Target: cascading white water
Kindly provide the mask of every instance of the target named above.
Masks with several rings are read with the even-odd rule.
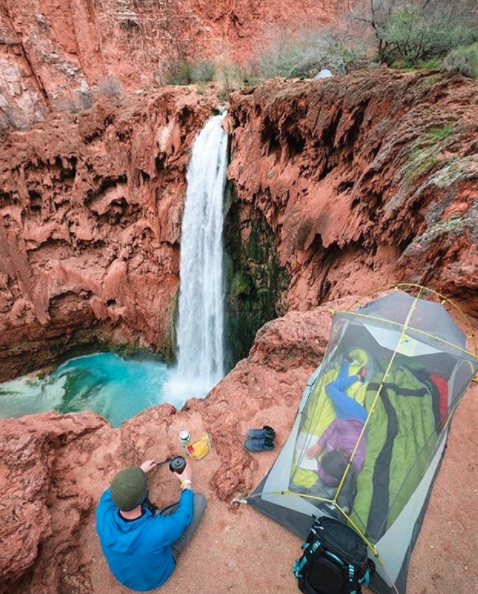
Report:
[[[211,117],[195,140],[187,173],[187,189],[181,233],[179,312],[177,330],[177,367],[165,387],[164,393],[169,402],[194,397],[203,397],[224,375],[224,293],[223,270],[223,244],[222,240],[224,212],[223,208],[227,161],[227,135],[221,125],[226,114]]]

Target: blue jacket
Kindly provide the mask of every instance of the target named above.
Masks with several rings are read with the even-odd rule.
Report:
[[[119,511],[110,496],[109,488],[102,495],[96,511],[96,527],[102,549],[112,573],[121,584],[137,591],[147,591],[161,586],[173,573],[175,564],[170,545],[181,536],[193,518],[193,491],[189,489],[182,490],[179,506],[176,512],[170,516],[154,515],[145,508],[141,517],[132,521],[126,521],[119,515]]]

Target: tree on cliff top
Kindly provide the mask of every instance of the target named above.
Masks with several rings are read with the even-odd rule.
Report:
[[[466,0],[452,3],[447,0],[422,0],[418,3],[407,0],[368,0],[366,7],[362,12],[354,15],[355,20],[366,24],[373,32],[376,42],[377,57],[380,63],[392,64],[398,60],[408,64],[413,64],[433,58],[442,58],[455,47],[472,43],[478,39],[477,25],[478,21],[477,8],[472,9]]]

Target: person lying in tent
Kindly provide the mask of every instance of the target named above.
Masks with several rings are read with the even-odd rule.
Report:
[[[307,458],[318,458],[318,480],[310,490],[311,494],[328,499],[333,499],[345,473],[350,460],[350,468],[346,476],[337,500],[338,505],[346,512],[350,512],[355,494],[356,479],[364,464],[366,451],[366,433],[362,434],[367,415],[366,409],[359,403],[347,395],[347,390],[352,384],[361,379],[358,375],[349,375],[350,362],[345,360],[336,379],[325,386],[325,390],[333,404],[336,417],[330,424],[315,444],[309,447],[306,451]]]
[[[146,474],[158,464],[152,460],[147,460],[140,466],[127,467],[115,476],[110,487],[103,493],[96,511],[96,528],[102,549],[112,573],[121,584],[135,591],[146,591],[157,588],[166,582],[175,569],[180,554],[189,542],[205,511],[206,499],[201,493],[195,493],[192,489],[191,470],[188,464],[181,474],[173,473],[181,482],[182,493],[179,502],[158,511],[148,498],[148,483]]]

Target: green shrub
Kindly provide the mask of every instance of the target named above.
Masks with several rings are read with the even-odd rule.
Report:
[[[168,70],[166,77],[166,84],[175,85],[187,85],[192,83],[192,63],[185,61],[180,61],[173,64]]]
[[[207,83],[211,81],[216,81],[219,87],[217,91],[220,99],[226,100],[231,92],[249,85],[257,84],[258,80],[252,70],[250,65],[240,65],[218,57],[217,61],[200,60],[192,62],[186,61],[179,61],[171,64],[165,75],[158,72],[154,73],[154,79],[157,85],[162,86],[162,84],[179,85],[187,85],[195,83],[198,85],[198,92],[202,94],[206,92]]]
[[[167,73],[166,80],[166,84],[177,85],[188,85],[197,82],[208,82],[213,80],[214,78],[216,68],[213,62],[202,59],[193,62],[185,61],[185,60],[177,62],[171,65]]]
[[[375,38],[378,63],[402,67],[418,66],[425,69],[435,69],[437,58],[441,61],[446,54],[461,45],[470,45],[478,40],[478,11],[474,8],[475,0],[453,2],[449,0],[368,0],[353,9],[352,14],[355,24],[365,23],[366,28],[362,33],[363,41],[367,43],[368,34],[372,34]]]
[[[418,67],[423,70],[427,71],[434,70],[440,70],[441,66],[441,60],[438,58],[431,58],[431,59],[424,61],[419,61],[418,63]]]
[[[250,65],[240,65],[233,62],[225,62],[217,64],[216,75],[216,79],[220,86],[220,91],[219,96],[221,100],[226,100],[231,92],[237,90],[242,89],[246,86],[251,86],[257,84],[259,81],[257,77],[253,72]]]
[[[213,80],[215,75],[216,68],[214,63],[210,61],[206,60],[198,60],[192,64],[191,69],[191,74],[192,82],[209,82]]]
[[[381,61],[390,65],[398,61],[402,61],[407,65],[417,65],[421,62],[426,62],[438,58],[442,58],[454,48],[460,45],[470,43],[476,39],[477,33],[473,21],[467,22],[462,15],[453,12],[452,7],[448,9],[444,6],[437,7],[433,9],[410,4],[406,4],[391,11],[376,30],[382,49]]]
[[[442,69],[451,72],[458,72],[469,77],[478,78],[478,43],[471,44],[473,45],[459,47],[449,52],[442,62]]]
[[[428,135],[433,139],[439,140],[443,140],[447,138],[451,135],[454,130],[455,126],[452,124],[448,124],[442,128],[434,128],[429,130]]]
[[[443,76],[441,73],[437,73],[426,77],[427,78],[423,78],[421,82],[421,86],[425,88],[431,88],[437,83],[443,80]]]
[[[262,78],[285,77],[310,77],[315,75],[320,69],[327,68],[336,73],[345,73],[345,64],[353,58],[353,53],[345,48],[337,38],[327,31],[312,29],[303,29],[294,35],[286,30],[273,31],[269,33],[265,49],[256,57],[255,66],[258,76]]]

